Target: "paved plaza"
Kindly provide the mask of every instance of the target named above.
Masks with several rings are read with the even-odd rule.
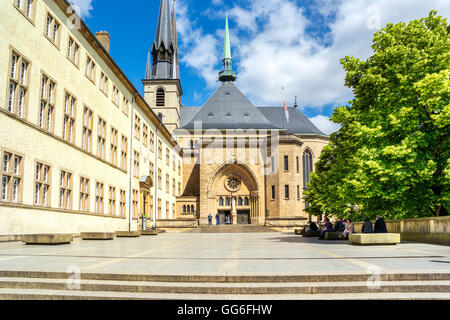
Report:
[[[345,241],[322,241],[315,239],[306,239],[296,235],[279,233],[230,233],[218,234],[196,233],[165,233],[154,237],[120,238],[110,241],[83,241],[77,238],[71,245],[51,246],[27,246],[20,242],[0,243],[0,271],[32,271],[65,272],[71,267],[77,267],[84,273],[102,273],[180,275],[283,275],[358,274],[370,272],[376,267],[383,273],[439,273],[450,272],[450,247],[446,246],[414,243],[405,243],[395,246],[377,246],[367,247],[353,246]]]

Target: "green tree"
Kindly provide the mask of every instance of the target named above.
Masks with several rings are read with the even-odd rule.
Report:
[[[366,62],[351,56],[340,60],[346,72],[346,85],[353,90],[354,98],[348,105],[336,108],[331,120],[342,125],[341,129],[330,136],[331,141],[322,154],[306,195],[306,200],[311,204],[308,211],[312,214],[340,215],[345,214],[356,219],[366,216],[374,218],[378,213],[390,219],[447,215],[450,202],[450,137],[449,133],[450,123],[450,28],[446,20],[433,11],[427,17],[407,23],[390,24],[375,34],[372,47],[374,54]]]

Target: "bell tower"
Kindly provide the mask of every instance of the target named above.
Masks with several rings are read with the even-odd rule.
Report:
[[[156,36],[151,49],[148,53],[145,77],[142,81],[144,85],[144,98],[163,124],[166,126],[171,134],[180,126],[180,110],[182,91],[180,80],[179,69],[178,49],[176,25],[175,0],[173,4],[172,15],[170,8],[169,0],[161,0]]]

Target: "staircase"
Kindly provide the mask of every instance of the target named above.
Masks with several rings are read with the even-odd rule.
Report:
[[[68,284],[73,288],[74,284],[68,280],[68,274],[53,272],[40,272],[0,271],[0,300],[115,300],[128,299],[149,300],[178,299],[183,300],[224,299],[243,300],[274,299],[278,300],[289,299],[443,299],[450,299],[450,273],[428,274],[399,274],[381,275],[380,281],[377,288],[370,288],[367,282],[368,276],[364,274],[342,275],[257,276],[211,276],[189,275],[143,275],[121,274],[101,274],[85,273],[81,274],[79,285],[75,290],[69,289]]]
[[[251,233],[272,232],[278,232],[277,230],[269,228],[264,226],[250,225],[222,225],[218,226],[212,225],[214,226],[201,226],[193,232],[208,233]]]

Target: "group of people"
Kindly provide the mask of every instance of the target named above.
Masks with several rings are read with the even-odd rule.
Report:
[[[221,224],[220,219],[220,215],[218,212],[215,217],[216,221],[216,225],[219,226]],[[224,223],[227,224],[231,224],[231,217],[229,215],[225,215],[225,219]],[[212,226],[213,224],[213,217],[211,213],[208,216],[208,220],[209,226]]]
[[[323,221],[324,225],[320,233],[319,239],[323,239],[326,232],[342,232],[344,239],[348,239],[350,234],[354,233],[354,227],[351,219],[349,218],[344,221],[342,218],[338,218],[333,227],[333,225],[328,217],[325,217]],[[360,233],[388,233],[384,220],[381,216],[377,216],[375,227],[367,216],[365,219]],[[320,230],[316,223],[310,221],[305,233],[306,237],[311,236],[312,232],[316,231]]]

